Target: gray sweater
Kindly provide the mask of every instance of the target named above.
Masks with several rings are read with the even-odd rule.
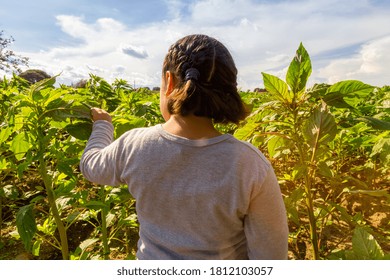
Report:
[[[236,139],[231,134],[226,134],[206,140],[191,140],[168,133],[159,125],[153,127],[130,130],[113,142],[113,125],[105,121],[96,121],[80,163],[81,172],[89,180],[96,183],[110,185],[127,184],[130,192],[136,200],[136,210],[140,225],[137,258],[145,259],[287,259],[287,250],[288,230],[285,208],[278,183],[272,167],[259,150],[250,144]]]

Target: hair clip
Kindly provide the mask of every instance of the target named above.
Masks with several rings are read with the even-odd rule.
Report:
[[[190,68],[188,68],[185,72],[185,81],[192,80],[190,79],[195,80],[197,81],[199,79],[200,75],[200,73],[196,68],[192,67]]]

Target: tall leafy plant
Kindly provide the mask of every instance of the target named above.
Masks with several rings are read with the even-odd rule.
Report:
[[[81,118],[89,118],[89,112],[80,105],[75,104],[74,97],[68,91],[61,88],[55,90],[53,86],[55,82],[55,77],[40,81],[29,87],[24,87],[13,98],[13,103],[9,108],[3,131],[9,131],[7,139],[10,143],[8,148],[12,153],[12,160],[17,167],[19,178],[27,169],[35,170],[41,179],[50,208],[51,215],[59,236],[58,246],[61,250],[63,259],[69,259],[68,241],[66,227],[61,216],[61,204],[58,200],[59,196],[55,189],[59,177],[73,176],[73,172],[70,166],[76,162],[66,158],[66,151],[61,150],[61,143],[66,141],[66,134],[80,134],[85,133],[85,122],[69,123],[65,120]],[[18,212],[16,222],[19,233],[27,249],[32,251],[31,242],[37,230],[33,211],[35,200],[30,204],[20,208]],[[76,97],[82,100],[81,96]]]
[[[284,134],[298,154],[298,164],[293,168],[301,173],[304,180],[304,191],[307,214],[309,219],[310,235],[315,260],[319,258],[319,248],[317,222],[315,215],[315,208],[313,202],[314,198],[314,184],[316,173],[316,167],[321,156],[325,152],[324,145],[335,137],[337,128],[333,117],[324,103],[320,104],[311,108],[305,108],[309,97],[306,93],[306,85],[309,77],[312,71],[311,62],[308,54],[302,44],[298,48],[295,56],[288,69],[285,82],[274,76],[264,73],[263,74],[265,88],[278,102],[279,109],[285,110],[284,119],[288,128],[284,130]]]
[[[335,151],[335,139],[341,129],[342,123],[337,123],[334,114],[339,107],[352,108],[370,94],[375,88],[359,81],[343,81],[333,85],[317,85],[307,90],[307,83],[312,71],[311,60],[304,46],[301,43],[295,55],[288,68],[285,82],[272,74],[262,73],[266,93],[262,93],[263,103],[254,111],[243,126],[236,130],[235,134],[238,138],[249,140],[256,145],[266,147],[270,157],[285,161],[284,165],[277,165],[284,170],[278,170],[280,181],[291,182],[295,189],[285,198],[289,219],[300,229],[307,230],[311,243],[313,258],[318,259],[322,256],[320,255],[322,230],[329,219],[337,210],[332,201],[337,199],[343,191],[336,187],[337,170],[332,170],[333,158]],[[383,125],[383,121],[368,116],[362,117],[368,123],[374,124],[379,122]]]

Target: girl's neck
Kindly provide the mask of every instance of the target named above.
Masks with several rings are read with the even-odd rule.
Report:
[[[221,135],[214,127],[211,119],[204,117],[198,117],[193,115],[185,116],[175,115],[171,115],[167,122],[163,126],[164,130],[172,134],[194,140],[199,139],[206,139],[215,137]]]

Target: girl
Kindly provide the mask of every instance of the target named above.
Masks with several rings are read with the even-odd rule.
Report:
[[[247,113],[237,90],[237,70],[229,51],[216,39],[203,35],[190,35],[181,39],[171,46],[164,60],[160,96],[160,108],[166,123],[157,126],[130,130],[114,141],[110,114],[100,109],[92,108],[93,130],[81,159],[80,167],[84,176],[92,182],[109,185],[127,184],[130,192],[136,200],[136,209],[140,226],[137,259],[287,259],[288,230],[285,209],[277,180],[272,167],[260,151],[249,143],[237,140],[232,135],[219,133],[214,127],[214,123],[237,123],[245,118]]]

